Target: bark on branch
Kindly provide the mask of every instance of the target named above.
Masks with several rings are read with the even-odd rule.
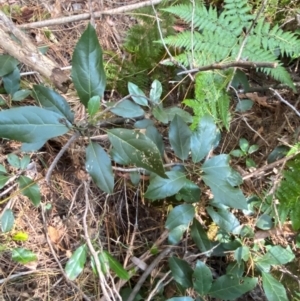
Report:
[[[51,59],[44,55],[42,55],[38,49],[22,31],[16,27],[14,23],[0,10],[0,34],[1,48],[10,55],[15,58],[20,62],[26,65],[36,71],[49,80],[54,84],[56,88],[57,88],[63,92],[67,91],[70,82],[68,77]]]

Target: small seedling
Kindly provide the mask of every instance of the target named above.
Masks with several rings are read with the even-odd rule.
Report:
[[[250,155],[259,149],[259,146],[255,144],[251,145],[250,144],[245,138],[241,138],[239,141],[239,149],[236,149],[230,152],[231,155],[235,157],[241,158],[245,158],[245,162],[247,167],[249,168],[252,167],[256,167],[256,163],[252,160],[254,159],[249,158],[249,154]]]

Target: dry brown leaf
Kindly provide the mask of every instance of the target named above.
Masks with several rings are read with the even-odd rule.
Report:
[[[55,228],[51,226],[48,226],[48,234],[50,238],[50,239],[53,243],[58,244],[60,240],[62,235],[60,234],[62,234],[60,230],[58,230]]]

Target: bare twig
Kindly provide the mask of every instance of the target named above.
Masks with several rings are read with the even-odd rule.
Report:
[[[53,171],[58,162],[62,156],[68,148],[80,135],[78,132],[75,132],[65,145],[62,148],[53,161],[49,168],[45,177],[45,179],[48,185],[50,184],[50,178]]]
[[[103,274],[101,269],[101,265],[99,259],[98,254],[95,250],[92,244],[88,233],[87,220],[87,214],[89,206],[88,187],[87,183],[85,182],[84,181],[85,199],[86,203],[85,206],[85,210],[83,218],[83,226],[85,239],[88,246],[90,252],[93,257],[98,275],[101,289],[104,296],[105,300],[111,300],[111,297],[114,301],[115,300],[114,295],[111,289],[108,285]],[[119,300],[122,301],[122,299],[118,293]]]
[[[85,20],[87,20],[91,17],[89,13],[83,13],[85,14],[74,15],[74,16],[58,18],[49,20],[35,22],[24,24],[19,25],[20,28],[34,28],[47,27],[55,25],[65,24],[67,23]],[[147,1],[141,2],[134,4],[123,6],[116,8],[102,11],[94,12],[94,18],[99,18],[103,15],[121,14],[127,12],[138,9],[144,7],[149,6],[153,3],[154,4],[158,4],[163,1],[161,0],[155,0],[151,1]]]
[[[154,268],[158,265],[161,260],[169,254],[172,249],[172,246],[170,246],[163,250],[152,262],[147,268],[138,281],[133,289],[131,293],[127,299],[127,301],[133,301],[139,291],[140,291],[141,287]]]
[[[218,63],[205,66],[177,73],[177,75],[181,75],[189,73],[195,73],[201,71],[211,70],[218,69],[227,69],[232,67],[249,68],[256,68],[263,67],[272,68],[276,68],[278,64],[277,63],[263,62],[259,62],[241,61],[235,61],[233,62],[221,64]]]
[[[283,98],[281,96],[277,91],[272,88],[269,88],[269,90],[270,90],[276,95],[279,100],[291,108],[296,114],[296,116],[297,114],[299,118],[300,116],[300,112],[293,106],[287,101]]]
[[[91,301],[91,299],[86,295],[82,292],[82,291],[76,284],[69,280],[59,260],[53,247],[50,239],[48,233],[47,227],[47,223],[44,211],[45,210],[44,206],[41,206],[41,212],[43,223],[44,230],[47,242],[51,252],[62,274],[66,282],[82,295],[82,298],[87,301]]]

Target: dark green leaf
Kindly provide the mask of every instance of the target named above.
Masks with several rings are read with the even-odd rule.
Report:
[[[213,283],[213,284],[209,292],[209,295],[215,298],[218,298],[222,300],[235,300],[245,293],[252,290],[256,286],[258,279],[256,278],[250,278],[246,277],[242,278],[238,278],[232,275],[225,275],[220,277]]]
[[[87,256],[87,249],[86,245],[81,245],[83,246],[78,247],[72,255],[68,261],[65,268],[65,272],[67,276],[70,280],[75,280],[82,271],[83,271]]]
[[[244,112],[251,109],[254,103],[252,100],[248,99],[243,99],[245,100],[240,100],[237,105],[235,111],[238,112]]]
[[[210,151],[218,145],[220,138],[220,133],[211,116],[205,116],[201,118],[201,119],[196,130],[192,132],[190,147],[191,147],[192,159],[194,163],[201,161]]]
[[[234,277],[240,278],[242,277],[245,271],[245,266],[243,262],[242,261],[239,265],[236,261],[231,263],[226,267],[226,273],[228,276],[231,275],[236,276]]]
[[[74,119],[74,112],[73,114],[68,103],[62,96],[53,90],[44,86],[40,85],[35,85],[33,91],[33,95],[35,99],[42,107],[46,109],[57,113],[63,117],[65,117],[69,122],[73,123]]]
[[[100,98],[97,94],[96,96],[93,96],[88,102],[88,114],[92,117],[99,111],[100,105]]]
[[[29,250],[22,248],[14,248],[12,251],[12,260],[13,260],[17,262],[22,264],[26,264],[30,262],[38,260],[37,259],[37,258],[36,254],[35,254]]]
[[[14,101],[20,101],[25,99],[26,98],[31,94],[31,90],[26,89],[22,89],[22,90],[17,91],[13,94],[12,99]]]
[[[2,189],[10,178],[12,176],[2,173],[1,171],[0,176],[0,189]]]
[[[169,213],[166,221],[165,226],[168,230],[172,230],[178,226],[183,225],[187,226],[192,220],[194,217],[195,213],[195,209],[193,205],[187,204],[183,204],[177,206]]]
[[[165,124],[167,124],[169,121],[168,116],[164,109],[161,107],[160,106],[156,106],[155,108],[154,106],[153,112],[153,116],[159,121]]]
[[[255,144],[253,145],[251,145],[248,150],[248,154],[252,154],[253,153],[259,149],[259,146]]]
[[[212,279],[212,274],[210,270],[206,265],[204,262],[198,260],[194,271],[193,278],[194,286],[193,286],[196,291],[202,296],[208,293],[212,285],[213,277]]]
[[[12,166],[18,169],[20,168],[20,160],[18,156],[16,154],[12,153],[10,154],[8,154],[7,157],[8,163]]]
[[[269,274],[267,273],[262,273],[263,287],[266,296],[268,300],[269,301],[288,301],[286,291],[283,285],[277,280]]]
[[[30,156],[26,155],[21,159],[20,160],[20,167],[23,171],[24,170],[26,169],[30,162]]]
[[[115,107],[110,110],[113,114],[120,116],[124,118],[134,118],[142,116],[145,114],[144,110],[138,105],[131,101],[127,99],[125,99],[125,100],[121,102]]]
[[[87,172],[90,174],[93,180],[100,189],[109,194],[113,193],[114,185],[114,177],[112,169],[111,162],[109,157],[102,147],[96,143],[91,142],[86,149],[86,162],[85,164]]]
[[[237,89],[240,89],[242,87],[245,91],[246,93],[249,90],[250,86],[249,87],[248,77],[244,72],[239,69],[237,69],[234,75],[234,77],[232,81],[232,86]]]
[[[218,213],[211,207],[207,207],[207,211],[210,216],[215,223],[216,224],[223,230],[230,233],[236,234],[237,228],[239,228],[240,224],[238,220],[232,213],[225,209],[218,209]]]
[[[113,146],[120,156],[127,162],[134,164],[138,167],[144,168],[157,174],[163,177],[166,177],[164,170],[163,164],[160,153],[154,142],[147,137],[143,134],[137,131],[130,130],[124,129],[113,129],[107,131],[110,140]]]
[[[154,126],[154,124],[153,120],[147,119],[144,119],[140,120],[136,122],[135,121],[134,127],[140,129],[145,129],[149,126]]]
[[[180,172],[173,171],[169,171],[171,172],[165,172],[168,177],[167,179],[156,176],[151,179],[150,184],[145,194],[145,197],[149,199],[156,200],[165,198],[169,196],[175,195],[184,185],[186,180],[185,174],[184,174]]]
[[[235,187],[241,185],[243,183],[243,179],[240,174],[240,173],[234,170],[231,170],[230,174],[227,177],[227,182],[233,187]]]
[[[195,219],[194,218],[191,228],[191,235],[193,240],[201,252],[205,252],[211,250],[215,245],[216,244],[208,239],[207,233],[203,228],[201,224]]]
[[[42,146],[48,139],[62,135],[68,132],[69,128],[65,124],[61,122],[61,115],[39,107],[28,106],[26,107],[21,107],[0,111],[0,137],[19,141],[34,145],[34,144]],[[70,126],[72,124],[66,124]]]
[[[17,66],[18,65],[18,61],[14,58],[8,55],[0,55],[0,77],[4,76],[14,71],[14,70]]]
[[[188,226],[184,225],[180,225],[174,228],[170,231],[169,232],[168,239],[168,243],[171,245],[175,245],[180,242],[185,231],[187,230]]]
[[[129,94],[130,94],[132,99],[133,99],[135,103],[143,106],[147,106],[148,105],[148,101],[146,96],[142,90],[136,85],[134,83],[128,82],[128,88]]]
[[[39,206],[41,200],[41,196],[40,189],[37,183],[36,183],[31,179],[25,176],[20,176],[18,180],[17,181],[21,190],[21,193],[25,196],[27,196],[36,207]]]
[[[272,217],[266,214],[262,214],[261,217],[260,215],[256,222],[256,227],[257,227],[263,230],[268,230],[272,228],[273,226],[273,224]]]
[[[165,108],[164,111],[167,115],[168,117],[168,121],[172,121],[176,115],[180,116],[185,123],[192,123],[193,119],[193,118],[189,113],[178,107],[168,107],[170,108]]]
[[[109,264],[109,267],[115,272],[118,277],[124,280],[129,280],[130,277],[128,273],[118,261],[106,251],[102,251],[103,254],[106,258]]]
[[[228,163],[229,161],[229,155],[219,155],[207,160],[202,166],[202,170],[206,173],[203,175],[203,179],[206,185],[208,185],[211,189],[215,199],[218,202],[229,207],[239,209],[248,209],[247,202],[241,190],[233,187],[229,184],[227,180],[231,175],[231,169]]]
[[[193,272],[193,271],[189,264],[185,261],[180,259],[173,256],[169,258],[169,265],[173,276],[176,282],[178,282],[181,286],[185,288],[189,288],[193,286],[192,280]]]
[[[194,301],[194,299],[190,297],[174,297],[170,299],[165,300],[168,301]]]
[[[13,227],[14,223],[14,217],[13,213],[11,209],[6,209],[2,215],[1,218],[0,222],[1,224],[1,231],[5,233],[5,232],[9,232]]]
[[[285,145],[279,145],[281,146],[277,146],[269,155],[267,159],[267,163],[269,164],[274,162],[286,156],[290,149],[291,148]]]
[[[19,84],[20,82],[20,73],[19,68],[15,68],[12,72],[6,75],[2,78],[5,90],[6,90],[6,92],[12,96],[14,95],[14,93],[18,91],[20,86]]]
[[[187,125],[180,116],[176,115],[172,121],[170,125],[169,132],[169,137],[170,143],[171,145],[174,150],[176,156],[183,160],[187,159],[190,149],[190,144],[192,132],[191,131]]]
[[[201,193],[201,191],[198,185],[191,181],[186,179],[183,187],[181,188],[176,196],[176,199],[179,200],[184,200],[185,202],[192,203],[199,202]]]
[[[149,96],[151,101],[154,103],[158,104],[160,102],[160,98],[162,93],[162,87],[161,83],[157,80],[154,80],[151,85],[150,95]]]
[[[103,67],[102,54],[102,50],[99,43],[97,35],[95,30],[90,23],[87,28],[77,43],[75,47],[72,59],[72,71],[71,75],[77,92],[81,102],[86,108],[89,101],[92,97],[98,95],[102,99],[106,85],[106,77],[105,72]]]
[[[243,150],[237,149],[236,149],[232,151],[231,150],[230,155],[231,155],[235,157],[239,157],[237,158],[242,157],[245,155],[242,151]]]
[[[164,150],[164,144],[162,136],[154,126],[148,126],[146,129],[145,135],[153,141],[156,145],[160,152],[161,156],[163,156]]]
[[[139,184],[141,178],[140,173],[136,171],[137,172],[130,172],[130,179],[133,185],[136,185],[134,186],[138,185],[138,182]]]
[[[121,289],[120,294],[122,298],[123,301],[126,301],[131,293],[132,291],[132,289],[128,287],[126,287]],[[141,296],[142,295],[138,293],[133,300],[134,301],[138,301],[143,300],[145,299]]]
[[[247,262],[250,256],[250,252],[249,247],[245,246],[240,246],[242,247],[237,248],[234,253],[234,257],[236,261],[240,264],[242,261],[242,260],[246,262]]]
[[[292,226],[295,231],[298,231],[300,228],[300,207],[298,203],[296,203],[294,207],[293,205],[293,211],[292,209],[290,213],[290,217],[292,224]]]
[[[245,138],[241,138],[239,141],[239,145],[241,150],[245,153],[247,153],[249,148],[249,143]]]

